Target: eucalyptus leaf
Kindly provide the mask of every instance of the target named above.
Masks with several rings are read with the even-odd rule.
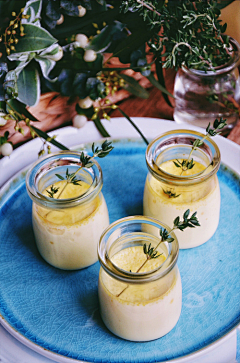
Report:
[[[100,51],[104,51],[110,46],[111,42],[113,39],[114,34],[118,32],[122,32],[125,26],[125,25],[121,23],[118,21],[114,21],[114,23],[110,25],[105,26],[105,28],[97,35],[92,39],[87,48],[88,49],[92,49],[97,52]]]
[[[113,57],[119,57],[120,61],[124,63],[130,62],[131,53],[135,50],[139,49],[141,45],[145,44],[145,42],[149,39],[149,35],[146,31],[146,29],[140,29],[135,32],[131,34],[125,39],[116,46],[113,53]]]
[[[63,8],[66,14],[70,16],[78,16],[79,14],[78,6],[75,2],[67,0],[60,0],[60,4],[61,8]]]
[[[40,79],[39,74],[37,68],[37,64],[31,62],[31,63],[26,66],[19,75],[18,78],[17,82],[18,92],[18,98],[20,102],[22,102],[28,106],[33,106],[37,104],[39,100],[40,96]]]
[[[147,75],[148,80],[157,88],[162,92],[173,98],[175,97],[168,91],[157,81],[152,72],[148,77]]]
[[[99,117],[97,117],[97,118],[93,120],[96,127],[100,133],[103,137],[110,137],[109,133],[107,131],[103,125]]]
[[[133,78],[124,74],[121,74],[121,79],[122,77],[127,84],[124,87],[125,89],[134,95],[138,97],[140,97],[146,99],[149,97],[149,94],[147,90],[145,89]]]
[[[7,101],[7,107],[8,111],[10,110],[14,110],[20,114],[21,114],[33,121],[38,122],[36,121],[40,121],[34,117],[36,116],[34,116],[26,109],[26,105],[22,103],[16,99],[12,99]]]
[[[15,47],[16,49],[15,53],[37,52],[43,50],[48,47],[57,42],[57,38],[56,40],[48,31],[43,28],[39,28],[39,27],[32,24],[24,24],[24,36],[20,38],[18,43]]]
[[[56,21],[60,18],[61,14],[60,7],[59,8],[59,3],[55,1],[47,1],[46,5],[46,9],[45,9],[47,17],[48,17],[52,20]]]
[[[31,125],[31,129],[34,130],[35,133],[40,137],[44,139],[52,144],[62,150],[69,150],[66,146],[60,143],[43,131],[39,129],[34,126]]]

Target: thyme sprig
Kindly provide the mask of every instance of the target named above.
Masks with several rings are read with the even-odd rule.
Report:
[[[206,134],[203,138],[199,139],[196,139],[193,143],[191,151],[188,157],[188,159],[185,159],[181,162],[177,159],[173,161],[176,167],[181,167],[182,170],[180,176],[185,171],[193,168],[194,164],[193,158],[191,158],[193,151],[204,144],[204,140],[208,137],[213,137],[216,135],[220,134],[222,129],[227,125],[226,118],[225,121],[222,117],[218,120],[216,118],[213,124],[213,128],[209,127],[211,126],[210,121],[206,129]]]
[[[151,242],[148,246],[147,248],[146,242],[143,247],[144,254],[147,255],[147,259],[157,258],[162,254],[158,254],[158,253],[156,250],[155,252],[153,247],[151,247]]]
[[[194,212],[190,217],[190,210],[188,209],[184,212],[182,221],[179,216],[175,218],[173,222],[173,226],[170,231],[168,231],[164,228],[160,228],[160,229],[159,233],[161,238],[159,242],[156,246],[155,248],[151,247],[151,242],[147,247],[146,243],[144,244],[143,249],[144,254],[147,256],[146,259],[138,269],[136,272],[137,274],[142,269],[149,260],[160,257],[163,254],[158,254],[157,248],[158,248],[161,243],[165,242],[172,243],[174,240],[174,238],[170,236],[173,231],[179,229],[177,230],[183,231],[187,228],[194,228],[200,225],[199,221],[196,216],[198,212]],[[119,297],[129,286],[128,284],[116,297]]]
[[[56,199],[59,199],[63,192],[69,184],[80,185],[80,179],[77,179],[76,175],[77,175],[80,170],[85,167],[85,168],[89,168],[93,166],[95,164],[91,161],[96,157],[103,158],[109,154],[113,149],[112,143],[106,140],[102,143],[101,147],[95,147],[95,145],[93,142],[92,146],[93,156],[85,155],[83,151],[80,155],[80,159],[81,165],[75,172],[70,174],[67,168],[66,172],[66,176],[65,178],[59,174],[55,174],[59,179],[63,180],[67,181],[66,182]],[[53,186],[52,186],[49,193],[49,191],[47,191],[50,195],[53,199],[56,193],[57,193],[59,188],[52,189]]]
[[[54,195],[58,192],[59,188],[58,187],[54,187],[54,185],[51,185],[51,186],[50,190],[46,190],[49,195],[49,197],[54,198]]]
[[[82,180],[78,179],[77,179],[76,175],[73,174],[75,173],[69,173],[68,169],[67,167],[66,173],[66,177],[64,178],[63,176],[59,174],[54,174],[61,180],[66,180],[73,184],[74,185],[81,185],[80,182]]]
[[[180,196],[180,194],[177,194],[173,192],[170,190],[164,190],[162,187],[162,189],[164,193],[164,194],[168,195],[169,198],[176,198]]]

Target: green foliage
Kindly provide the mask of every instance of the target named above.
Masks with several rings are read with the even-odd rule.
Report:
[[[93,100],[105,99],[110,92],[114,93],[119,87],[118,82],[115,90],[109,89],[101,78],[108,70],[109,65],[104,53],[110,53],[129,68],[141,73],[157,88],[162,91],[166,102],[171,106],[169,99],[172,95],[167,91],[164,83],[163,68],[186,66],[190,68],[205,70],[227,62],[231,56],[228,37],[220,35],[225,31],[226,26],[221,24],[219,18],[221,3],[217,0],[180,0],[176,1],[152,0],[43,0],[32,0],[24,1],[7,0],[0,2],[0,10],[3,18],[1,24],[1,34],[4,41],[0,43],[1,58],[9,65],[3,88],[6,100],[15,99],[28,106],[37,104],[41,92],[56,91],[67,97],[84,99],[88,96]],[[148,99],[149,93],[134,78],[123,74],[117,74],[118,79],[122,78],[125,82],[121,86],[136,96]],[[86,48],[97,52],[96,61],[88,62],[84,60],[85,49],[78,46],[74,41],[77,33],[85,34],[90,40]],[[96,126],[103,136],[109,136],[97,113],[94,121]],[[82,109],[77,105],[77,112],[91,118],[95,113],[93,107]],[[119,109],[140,134],[146,143],[149,143],[131,119],[123,111]],[[146,55],[146,43],[153,54],[153,61],[148,63]],[[87,9],[85,17],[79,17],[79,4]],[[63,58],[55,62],[59,48],[60,44],[63,50]],[[151,67],[155,61],[157,77],[156,79],[151,71]],[[65,19],[61,25],[56,24],[62,14]],[[191,160],[181,167],[192,167]],[[218,131],[209,129],[209,136]],[[224,5],[228,4],[232,0],[224,0]],[[122,65],[117,71],[121,72]]]
[[[122,2],[121,8],[125,13],[129,11],[138,13],[148,25],[149,29],[152,33],[152,36],[148,43],[156,55],[162,57],[163,67],[168,68],[178,68],[185,64],[188,68],[192,68],[206,70],[226,63],[230,59],[230,55],[226,50],[229,46],[229,37],[220,35],[226,30],[225,25],[221,25],[218,19],[220,12],[217,6],[217,0],[212,0],[208,1],[200,0],[194,2],[190,0],[178,0],[180,1],[169,0],[168,2],[156,0],[148,1],[131,0]],[[159,31],[163,26],[163,32],[159,36]],[[165,49],[165,53],[163,55],[163,49]]]

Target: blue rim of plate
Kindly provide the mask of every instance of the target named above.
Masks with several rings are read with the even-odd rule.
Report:
[[[113,152],[111,162],[104,159],[101,160],[104,176],[104,187],[103,191],[109,207],[111,222],[124,216],[128,213],[129,215],[133,214],[139,214],[141,198],[145,179],[147,172],[144,158],[145,148],[141,141],[134,142],[129,140],[120,140],[116,141],[121,147]],[[94,291],[92,291],[95,301],[92,305],[92,311],[88,315],[88,328],[90,328],[90,335],[93,335],[93,328],[94,324],[98,324],[97,331],[99,335],[97,340],[102,339],[101,345],[105,345],[108,340],[108,347],[112,349],[116,355],[116,347],[118,346],[120,350],[127,350],[131,353],[128,357],[125,353],[124,357],[118,354],[116,360],[118,362],[141,362],[145,361],[152,362],[170,360],[174,360],[202,350],[223,337],[236,327],[240,321],[240,316],[239,311],[237,319],[232,319],[230,324],[220,331],[215,332],[214,338],[204,338],[204,344],[192,348],[186,347],[184,353],[182,347],[177,356],[174,356],[169,350],[164,357],[160,350],[159,346],[167,345],[169,339],[177,346],[180,341],[181,335],[184,331],[183,322],[179,322],[174,330],[174,334],[170,333],[165,337],[155,341],[146,343],[137,343],[127,342],[114,336],[106,330],[97,313],[93,310],[97,308],[96,300],[96,286]],[[184,265],[188,264],[188,271],[197,270],[197,274],[202,273],[202,266],[199,260],[203,260],[203,255],[210,252],[208,246],[213,246],[216,238],[218,243],[211,251],[213,258],[211,261],[212,267],[217,268],[222,265],[223,259],[220,264],[218,248],[224,247],[224,244],[219,244],[218,230],[215,235],[210,241],[196,249],[184,252],[180,255],[178,266],[182,272],[183,289],[187,287],[183,292],[183,296],[188,297],[184,301],[182,314],[180,319],[189,315],[192,310],[197,309],[202,312],[205,303],[211,298],[213,303],[217,293],[221,298],[221,290],[216,290],[210,296],[207,282],[203,283],[199,280],[198,276],[194,276],[194,282],[189,280],[189,278],[184,271]],[[41,347],[46,351],[46,349],[52,353],[56,353],[63,357],[76,359],[80,359],[84,361],[92,361],[99,362],[103,360],[106,361],[114,362],[108,349],[105,357],[96,356],[90,355],[95,352],[79,353],[68,351],[63,351],[61,347],[56,349],[53,344],[38,338],[29,328],[24,326],[24,323],[29,325],[29,320],[23,321],[17,320],[17,309],[14,316],[9,317],[10,306],[7,306],[8,311],[3,312],[3,305],[2,303],[1,314],[6,323],[13,329],[20,333],[24,338]],[[13,178],[6,188],[3,188],[2,206],[0,212],[5,211],[5,213],[12,213],[10,201],[18,204],[21,198],[25,196],[24,177],[24,173],[20,173],[16,178]],[[227,204],[230,197],[239,202],[239,178],[237,174],[222,164],[219,174],[221,190],[224,194],[223,202]],[[37,254],[36,248],[31,243],[31,251],[27,250],[25,245],[24,253],[32,254],[31,259],[31,269],[35,268],[40,262],[42,270],[44,274],[49,273],[55,278],[61,276],[70,276],[69,279],[74,285],[74,277],[72,281],[71,277],[74,273],[62,272],[46,264]],[[133,183],[129,182],[124,186],[124,177],[123,173],[118,171],[117,176],[120,185],[115,185],[115,191],[113,173],[116,169],[111,169],[113,161],[119,166],[119,170],[124,170],[120,166],[124,166],[122,155],[129,157],[128,163],[132,166],[136,166],[137,161],[138,166],[133,172],[130,179],[138,181],[139,189],[137,189]],[[132,193],[133,199],[126,208],[121,206],[120,210],[116,208],[113,193],[117,191],[122,197],[124,188],[127,188],[127,193]],[[91,274],[96,279],[98,272],[99,266],[96,264],[91,267]],[[201,294],[196,294],[196,290],[191,290],[191,285],[197,284],[198,288],[197,292],[199,292],[199,286],[202,286]],[[233,217],[231,210],[238,210],[231,207],[227,212],[228,221],[231,221]],[[86,269],[74,274],[79,275],[84,274],[84,278],[88,269]],[[204,319],[200,328],[208,328]],[[23,251],[19,246],[19,240],[17,253],[21,255]],[[26,207],[26,211],[30,214],[30,201]],[[127,204],[128,200],[121,197],[122,202]],[[204,278],[209,277],[205,268],[204,273]],[[210,319],[212,318],[213,310],[211,306],[210,311]],[[231,304],[236,300],[229,296]],[[210,285],[215,289],[216,281]],[[94,350],[99,349],[95,341]],[[14,302],[16,291],[14,291],[14,299],[12,296],[12,303]],[[196,257],[200,264],[196,266]],[[229,302],[226,295],[223,300]],[[0,219],[0,225],[3,223],[4,219]],[[221,231],[224,237],[228,239],[224,233],[224,231]],[[15,302],[15,308],[18,306],[19,302]],[[15,210],[18,210],[19,206],[14,206]],[[19,270],[23,276],[24,277],[24,271]],[[237,259],[236,251],[233,256]],[[13,293],[13,290],[9,289],[9,293]],[[3,288],[0,288],[0,293],[3,292]],[[194,267],[192,264],[192,259],[194,259]],[[87,303],[91,305],[91,299]],[[186,341],[186,333],[183,340]],[[155,353],[149,355],[149,351]],[[10,204],[9,209],[5,206]],[[6,276],[3,273],[3,276],[6,280]],[[58,303],[54,299],[54,304]],[[195,320],[193,324],[198,324]],[[22,258],[26,257],[23,253]],[[36,304],[34,312],[36,313]],[[200,314],[201,319],[203,319],[202,315]],[[11,272],[16,274],[16,271]],[[229,308],[227,313],[230,313]],[[174,343],[174,338],[177,341]],[[126,172],[128,170],[125,166]],[[231,280],[230,276],[227,277]],[[185,254],[183,259],[183,253]],[[88,333],[85,328],[85,332]],[[6,259],[4,262],[7,263]],[[13,247],[11,243],[11,248]]]

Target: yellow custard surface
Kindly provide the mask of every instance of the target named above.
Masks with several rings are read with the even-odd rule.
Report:
[[[182,172],[182,168],[175,165],[173,161],[177,161],[175,160],[168,160],[160,165],[160,168],[164,171],[170,174],[175,175],[188,176],[192,175],[197,174],[203,171],[203,170],[207,167],[202,164],[196,161],[194,161],[194,165],[193,168],[187,170]],[[177,159],[181,164],[183,161],[183,159]]]
[[[91,201],[77,206],[72,208],[58,209],[53,210],[49,211],[45,208],[37,207],[38,214],[47,221],[54,224],[61,225],[68,225],[75,224],[81,222],[86,219],[99,207],[100,200],[98,196]],[[65,187],[66,181],[61,180],[61,181],[54,183],[53,187],[58,189],[58,193],[54,194],[53,203],[54,199],[58,199],[58,197],[62,190],[63,190],[62,194],[60,195],[59,199],[68,199],[75,198],[84,194],[88,190],[90,186],[85,181],[80,181],[80,185],[75,185],[70,183]],[[49,196],[49,193],[46,191],[50,191],[51,185],[45,189],[43,193],[44,195]]]
[[[118,295],[127,285],[127,284],[114,279],[103,271],[103,282],[107,290],[107,293],[112,295],[117,298],[126,302],[131,302],[144,304],[151,301],[151,302],[155,299],[163,298],[163,295],[167,293],[169,289],[172,289],[176,282],[176,273],[172,272],[163,278],[149,283],[139,284],[129,284],[127,289],[118,297]],[[142,246],[136,246],[127,248],[119,252],[112,257],[111,260],[116,266],[126,271],[137,272],[141,273],[153,271],[154,270],[162,265],[166,259],[164,252],[159,245],[157,250],[160,255],[158,258],[148,260],[140,270],[139,269],[146,260],[146,255],[144,254]]]
[[[111,258],[111,261],[117,266],[122,269],[126,271],[137,272],[139,268],[146,260],[146,254],[144,254],[142,246],[136,246],[134,247],[130,247],[122,250],[116,254]],[[162,255],[157,258],[151,259],[146,262],[139,272],[148,272],[153,270],[162,265],[166,258],[162,250],[160,253],[159,249],[155,251]]]

